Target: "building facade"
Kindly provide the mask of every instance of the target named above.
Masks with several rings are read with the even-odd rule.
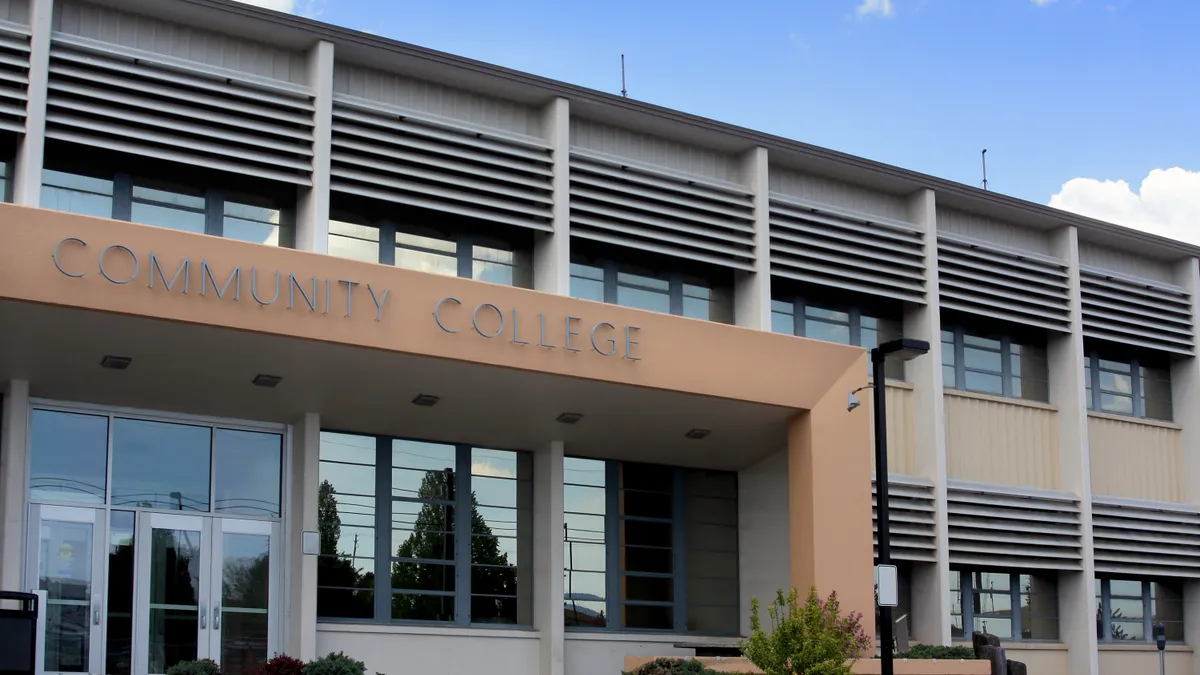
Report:
[[[616,673],[627,655],[691,654],[696,643],[731,642],[748,630],[750,601],[791,586],[837,592],[871,622],[871,405],[847,411],[847,393],[869,383],[866,349],[901,335],[931,342],[929,355],[888,366],[886,386],[893,552],[901,571],[900,617],[914,641],[949,645],[985,628],[1036,672],[1118,675],[1154,667],[1153,625],[1166,627],[1168,673],[1200,673],[1200,399],[1195,326],[1200,249],[947,181],[625,99],[223,0],[0,0],[0,154],[6,205],[0,207],[0,588],[46,592],[46,673],[158,674],[180,659],[213,657],[230,673],[249,673],[272,653],[309,658],[341,649],[380,672]]]

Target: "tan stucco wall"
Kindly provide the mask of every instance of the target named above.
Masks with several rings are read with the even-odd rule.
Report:
[[[1123,645],[1115,647],[1101,644],[1098,654],[1099,666],[1099,675],[1138,675],[1142,673],[1153,675],[1159,673],[1159,654],[1153,645]],[[1193,654],[1190,647],[1172,648],[1166,652],[1166,675],[1194,675]]]

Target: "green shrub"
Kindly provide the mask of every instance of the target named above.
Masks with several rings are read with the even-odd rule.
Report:
[[[966,659],[971,660],[976,658],[972,648],[960,645],[951,646],[918,644],[912,646],[908,652],[897,654],[898,658],[923,659],[948,659],[953,660]]]
[[[257,675],[302,675],[304,665],[301,660],[287,655],[277,654],[266,662]]]
[[[836,593],[831,593],[827,600],[821,600],[812,587],[803,606],[798,605],[798,592],[793,588],[786,597],[781,589],[776,599],[767,609],[772,625],[769,633],[763,630],[760,619],[758,598],[751,598],[751,635],[739,644],[745,656],[767,675],[850,675],[852,671],[848,662],[870,648],[872,642],[861,626],[861,612],[842,616]]]
[[[341,652],[336,652],[313,660],[303,666],[303,675],[365,675],[366,668],[364,663],[348,656]]]
[[[707,668],[700,662],[694,659],[666,658],[659,658],[651,662],[646,663],[623,675],[717,675],[715,671]]]
[[[203,659],[192,661],[183,661],[169,667],[166,671],[166,675],[220,675],[220,669],[217,663],[210,659]]]

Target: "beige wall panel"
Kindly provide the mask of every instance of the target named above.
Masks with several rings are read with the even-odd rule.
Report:
[[[1093,494],[1170,502],[1182,502],[1182,492],[1180,482],[1182,463],[1182,435],[1179,429],[1160,424],[1144,423],[1132,419],[1123,420],[1093,415],[1088,419],[1092,488]]]
[[[970,396],[947,391],[945,397],[946,438],[948,477],[952,479],[995,484],[1050,489],[1060,489],[1057,412],[1048,407],[990,397]]]

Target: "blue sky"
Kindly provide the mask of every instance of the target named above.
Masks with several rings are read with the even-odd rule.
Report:
[[[980,183],[980,149],[987,147],[989,188],[1033,201],[1055,205],[1188,239],[1200,226],[1200,148],[1200,39],[1200,2],[1185,0],[768,0],[746,2],[618,0],[568,3],[537,0],[420,2],[380,0],[246,0],[258,4],[286,8],[333,23],[610,92],[620,91],[619,54],[626,54],[630,97],[859,155],[970,184]]]

